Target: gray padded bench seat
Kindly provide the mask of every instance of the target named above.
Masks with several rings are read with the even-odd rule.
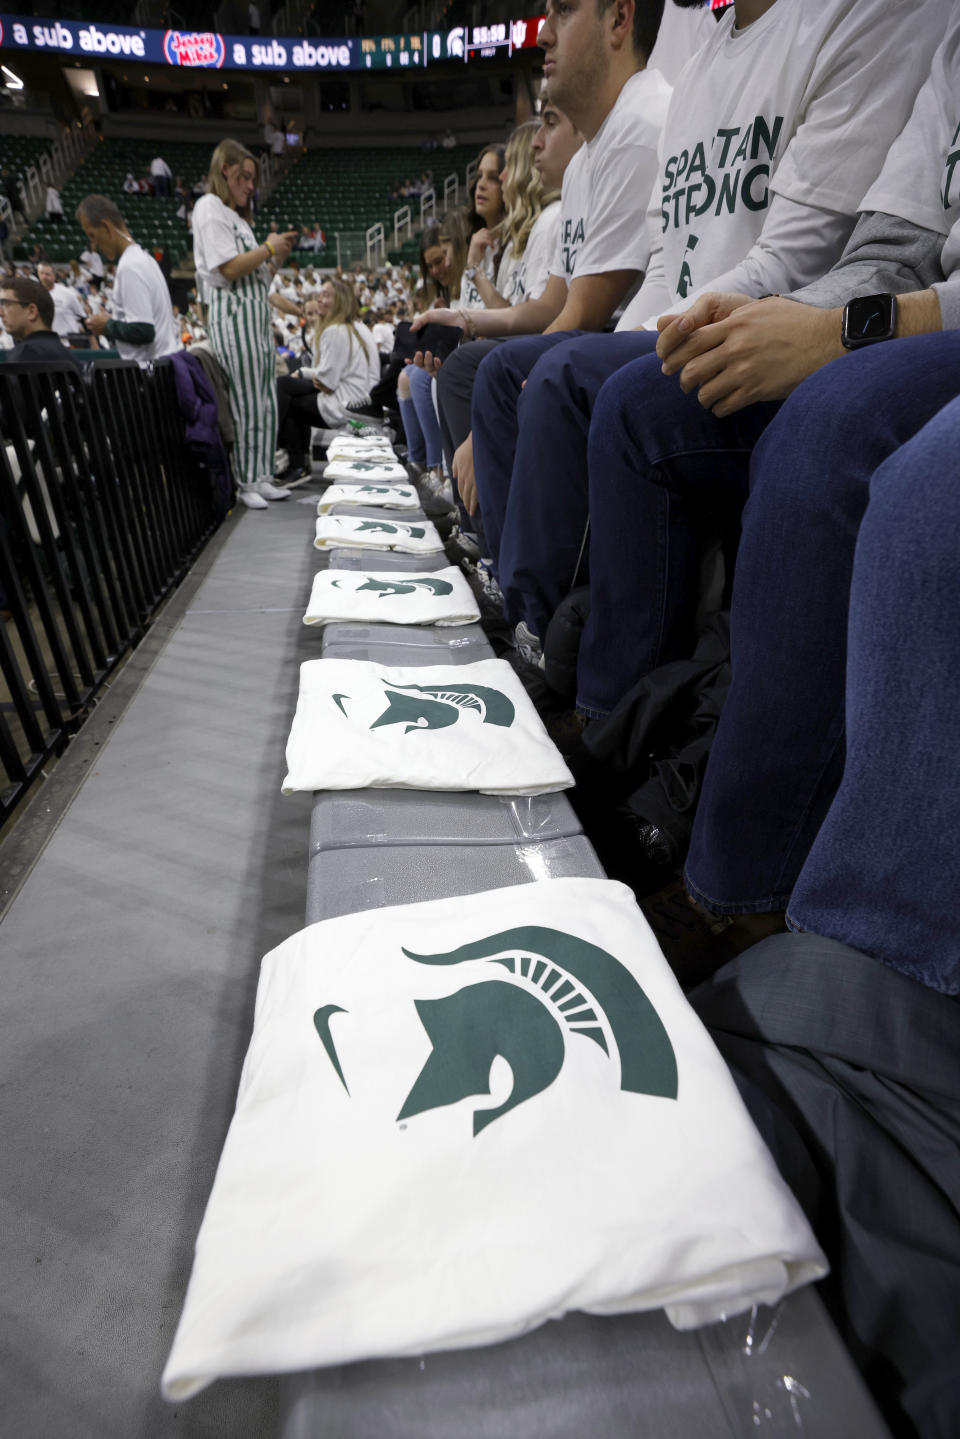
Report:
[[[776,1308],[683,1334],[673,1330],[662,1312],[601,1318],[576,1312],[501,1345],[400,1359],[363,1362],[284,1377],[280,1384],[282,1439],[585,1439],[755,1439],[889,1439],[889,1435],[814,1292],[808,1288]]]
[[[322,849],[310,857],[307,882],[307,916],[310,923],[364,910],[480,892],[549,878],[568,877],[604,878],[604,872],[588,839],[582,834],[527,844],[451,845],[382,844],[372,848]]]
[[[386,520],[396,519],[403,522],[423,523],[427,518],[422,509],[385,509],[381,508],[351,505],[340,503],[332,506],[329,512],[332,515],[340,515],[381,520]]]
[[[580,1439],[591,1433],[605,1439],[742,1439],[759,1434],[771,1439],[890,1439],[815,1292],[806,1288],[777,1307],[687,1333],[675,1332],[662,1312],[600,1318],[576,1312],[501,1345],[400,1359],[362,1362],[280,1377],[280,1432],[283,1439]],[[603,870],[563,794],[526,799],[372,789],[316,794],[311,823],[306,923],[393,904],[459,895],[561,875],[603,876]],[[337,625],[325,629],[323,653],[395,663],[428,664],[437,660],[436,629],[403,635],[389,626]],[[446,646],[449,656],[477,657],[480,645]]]
[[[494,653],[480,624],[443,627],[396,626],[339,622],[326,625],[323,632],[322,653],[337,658],[368,659],[391,666],[466,664],[493,657]]]
[[[562,794],[522,797],[384,789],[347,791],[327,791],[316,794],[311,820],[309,857],[328,849],[367,849],[384,845],[443,846],[528,845],[569,838],[583,833],[569,800]]]

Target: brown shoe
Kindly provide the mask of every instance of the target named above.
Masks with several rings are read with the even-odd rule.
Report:
[[[641,901],[640,906],[671,968],[685,992],[707,978],[725,963],[768,936],[786,930],[785,911],[731,915],[714,915],[687,894],[681,881],[675,881],[659,892]]]

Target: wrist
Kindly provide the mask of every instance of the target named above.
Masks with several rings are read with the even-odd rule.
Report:
[[[275,257],[276,253],[275,249],[269,239],[268,239],[263,242],[263,247],[267,250],[268,254],[271,259]]]

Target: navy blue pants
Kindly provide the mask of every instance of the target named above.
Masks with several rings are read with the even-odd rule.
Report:
[[[686,868],[691,891],[718,913],[786,908],[793,926],[849,944],[948,994],[960,992],[960,870],[956,858],[960,802],[960,398],[960,333],[950,332],[879,345],[837,360],[810,378],[786,401],[756,447],[734,583],[732,621],[733,680],[711,753]]]
[[[522,620],[542,639],[554,610],[573,585],[583,547],[587,516],[587,439],[594,401],[603,383],[622,366],[653,349],[657,337],[654,333],[592,334],[574,331],[516,339],[502,343],[480,363],[474,388],[472,411],[474,461],[481,518],[510,623]]]

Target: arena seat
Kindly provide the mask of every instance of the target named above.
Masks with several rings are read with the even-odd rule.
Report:
[[[797,1433],[797,1393],[803,1393],[803,1430],[822,1439],[882,1439],[886,1433],[815,1293],[806,1288],[775,1308],[682,1334],[659,1312],[601,1318],[576,1312],[514,1340],[483,1348],[353,1364],[281,1377],[281,1439],[312,1439],[324,1432],[351,1439],[389,1433],[395,1439],[576,1439],[590,1428],[610,1439],[660,1439],[667,1432],[725,1439],[762,1421],[764,1432],[778,1439]],[[411,901],[442,898],[559,876],[603,877],[604,872],[565,795],[517,798],[380,789],[317,793],[311,810],[306,923]],[[479,624],[443,631],[379,625],[331,624],[322,631],[322,655],[417,665],[467,661],[493,654]],[[381,568],[388,557],[376,552],[333,550],[328,561],[332,566]],[[423,569],[420,556],[393,555],[391,569]]]

